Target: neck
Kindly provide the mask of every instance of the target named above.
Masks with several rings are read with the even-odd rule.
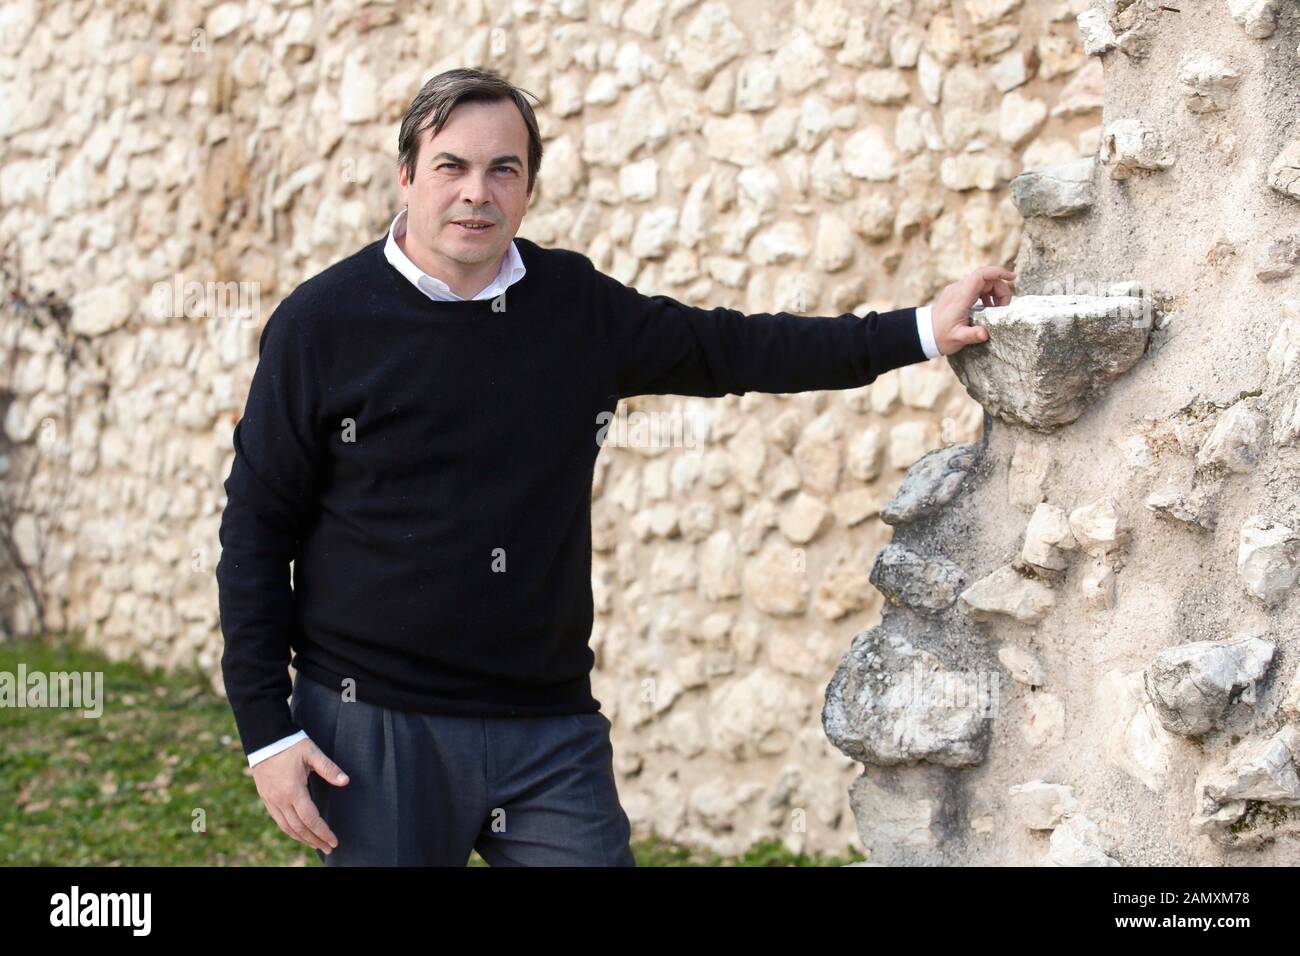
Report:
[[[476,266],[466,266],[460,263],[439,261],[433,252],[422,248],[413,242],[408,228],[395,238],[398,246],[417,267],[427,274],[445,282],[452,292],[464,299],[471,299],[488,286],[500,271],[508,250],[495,259]]]

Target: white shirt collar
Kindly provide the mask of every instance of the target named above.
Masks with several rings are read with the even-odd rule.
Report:
[[[465,301],[462,297],[453,292],[445,282],[422,271],[403,251],[396,240],[406,232],[406,217],[408,210],[404,207],[396,216],[390,226],[384,249],[385,255],[389,262],[422,292],[434,300],[449,301]],[[472,298],[476,300],[493,298],[523,277],[526,271],[516,243],[512,240],[497,275],[491,283]]]

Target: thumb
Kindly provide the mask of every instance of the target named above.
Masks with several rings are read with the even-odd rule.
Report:
[[[347,785],[349,778],[345,773],[317,747],[313,745],[305,756],[306,763],[319,775],[328,782],[337,786]]]
[[[955,327],[952,331],[952,336],[962,346],[979,344],[988,340],[989,335],[987,327],[975,325],[964,326]]]

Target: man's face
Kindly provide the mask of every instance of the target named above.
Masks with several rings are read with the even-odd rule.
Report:
[[[404,165],[398,170],[402,198],[408,207],[406,240],[416,254],[425,256],[452,275],[473,275],[478,268],[495,270],[522,222],[531,194],[527,189],[528,131],[518,108],[509,101],[463,103],[453,109],[443,129],[434,137],[431,130],[423,131],[413,179],[409,179]],[[456,223],[460,220],[479,220],[492,224],[474,231]]]

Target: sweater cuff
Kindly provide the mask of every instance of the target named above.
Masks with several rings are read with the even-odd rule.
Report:
[[[928,359],[940,357],[941,353],[937,346],[934,336],[932,317],[932,305],[927,304],[916,309],[916,315],[918,334],[924,353]]]
[[[871,357],[872,373],[870,381],[882,374],[904,366],[925,361],[926,357],[921,344],[915,306],[876,313],[876,333],[875,354]]]

